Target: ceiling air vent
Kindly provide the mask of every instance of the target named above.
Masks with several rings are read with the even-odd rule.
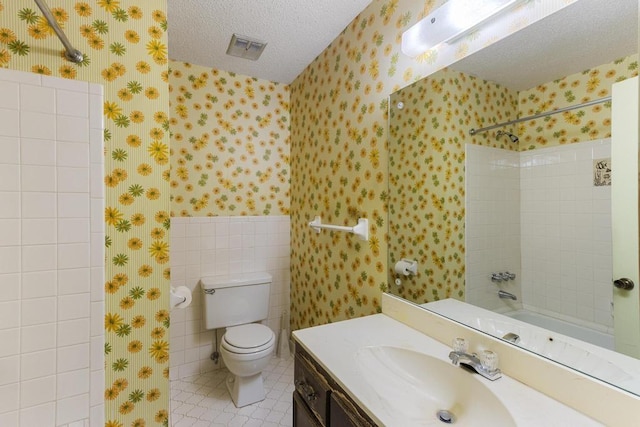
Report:
[[[267,43],[244,36],[233,34],[228,48],[226,52],[228,55],[240,57],[245,59],[256,60],[260,57]]]

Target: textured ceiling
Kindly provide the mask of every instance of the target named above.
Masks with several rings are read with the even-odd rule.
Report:
[[[168,0],[169,38],[169,55],[172,59],[282,83],[290,83],[316,58],[372,0]],[[226,55],[226,50],[233,33],[268,42],[260,59],[252,61]]]
[[[609,2],[602,0],[580,0],[551,15],[453,64],[451,68],[495,82],[514,90],[523,90],[621,58],[638,52],[638,0],[617,0]]]

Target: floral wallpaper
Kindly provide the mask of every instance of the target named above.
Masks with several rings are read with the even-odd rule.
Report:
[[[289,211],[289,184],[290,176],[289,143],[289,89],[286,85],[171,60],[169,74],[172,172],[171,185],[172,216],[288,215]]]
[[[615,83],[638,75],[638,55],[636,54],[615,61],[609,64],[605,64],[520,92],[518,103],[520,117],[532,115],[542,112],[603,98],[611,95],[611,85]],[[573,110],[539,119],[519,123],[517,131],[520,137],[520,150],[525,150],[611,137],[611,103],[607,102],[580,109]]]
[[[169,161],[166,0],[139,1],[127,0],[72,1],[48,0],[54,16],[72,43],[85,57],[79,65],[64,60],[62,45],[33,2],[0,0],[0,67],[104,84],[106,210],[104,214],[106,225],[105,329],[106,387],[104,394],[107,427],[168,425],[168,395],[169,313],[168,308],[169,266]]]
[[[514,150],[524,150],[610,137],[611,119],[610,102],[525,122],[505,129],[519,134],[520,144],[512,144],[507,137],[498,138],[494,129],[471,137],[468,130],[608,96],[613,83],[637,75],[637,54],[516,93],[501,86],[448,69],[441,70],[391,95],[389,134],[389,277],[396,277],[393,271],[394,263],[403,258],[418,260],[418,276],[402,278],[402,286],[390,285],[390,291],[419,304],[448,297],[464,299],[465,212],[464,207],[464,143]]]
[[[413,59],[403,55],[400,48],[402,32],[445,2],[440,0],[374,0],[305,70],[291,85],[291,208],[292,240],[291,327],[295,329],[374,313],[380,310],[380,293],[388,288],[387,255],[388,229],[387,122],[388,96],[399,89],[437,71],[466,56],[570,4],[576,0],[550,0],[543,2],[526,2],[517,7],[514,13],[505,15],[454,43],[431,50]],[[334,232],[311,233],[308,223],[317,215],[326,223],[353,225],[359,216],[370,219],[370,242],[362,242],[347,234]],[[444,192],[436,192],[433,203],[447,197]],[[458,159],[446,158],[446,162],[458,163]],[[445,235],[455,229],[439,231]],[[443,153],[449,147],[442,145]]]
[[[511,120],[517,117],[517,93],[494,83],[485,81],[450,69],[444,69],[391,95],[390,99],[389,140],[389,277],[396,277],[394,266],[401,258],[418,261],[418,274],[410,277],[400,276],[402,285],[390,284],[390,291],[411,301],[422,303],[452,297],[464,300],[465,280],[465,144],[469,143],[511,150],[519,149],[507,137],[495,138],[495,133],[489,132],[471,136],[469,129]]]

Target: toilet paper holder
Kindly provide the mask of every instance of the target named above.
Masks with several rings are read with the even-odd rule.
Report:
[[[399,275],[408,276],[417,275],[418,269],[418,264],[416,260],[407,259],[403,258],[395,264],[394,269],[395,273]]]

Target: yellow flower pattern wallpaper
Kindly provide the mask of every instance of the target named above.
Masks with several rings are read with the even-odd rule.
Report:
[[[510,33],[571,4],[574,0],[527,2],[517,22],[505,22],[500,35],[481,29],[442,49],[429,51],[415,59],[406,57],[400,50],[402,32],[441,5],[443,1],[375,0],[343,32],[291,85],[291,246],[291,328],[296,329],[379,312],[381,293],[388,289],[388,209],[392,209],[388,189],[388,146],[387,142],[388,96],[399,89],[439,70]],[[450,272],[438,295],[461,295],[461,282],[456,277],[464,273],[464,265],[459,265],[464,256],[464,219],[446,218],[437,231],[441,246],[446,242],[451,246],[444,257],[427,252],[442,270]],[[452,186],[447,179],[455,183],[459,198],[464,192],[463,183],[446,174],[445,164],[463,176],[463,159],[457,147],[462,143],[459,135],[437,144],[432,167],[444,166],[437,173],[440,190],[432,192],[425,202],[439,212],[443,200],[454,205],[451,214],[464,212],[443,188]],[[318,214],[324,223],[353,226],[359,217],[369,218],[371,239],[365,243],[347,234],[334,232],[312,233],[308,224]],[[618,78],[621,74],[600,79],[596,90],[581,86],[590,80],[585,77],[572,89],[577,99],[585,98],[581,91],[589,89],[597,94]],[[615,65],[616,73],[634,75],[637,59],[632,58]],[[539,93],[532,96],[522,111],[541,109],[547,98]],[[543,143],[538,134],[524,135],[524,129],[519,126],[518,131],[528,147]],[[466,101],[463,94],[453,100],[450,115],[459,115]],[[449,127],[445,105],[438,116],[442,129]],[[553,144],[553,133],[563,133],[563,124],[558,124],[552,132],[552,137],[542,135],[548,145]],[[481,136],[476,142],[492,146],[496,143]],[[587,118],[578,130],[581,135],[590,124]],[[608,132],[601,127],[597,133],[603,138]],[[474,116],[470,122],[474,128],[486,123],[476,123]],[[607,76],[609,66],[605,72],[599,67],[601,77]],[[515,103],[519,102],[519,94],[511,94]],[[605,116],[593,120],[606,124]],[[432,241],[433,235],[428,233],[423,240]],[[550,92],[556,82],[547,85]],[[427,225],[433,219],[422,218]],[[557,95],[564,97],[565,89]]]
[[[637,54],[516,93],[501,86],[445,68],[393,94],[390,99],[389,154],[389,275],[394,278],[393,265],[402,258],[418,260],[418,276],[402,278],[402,286],[389,285],[391,292],[414,302],[422,303],[450,297],[464,299],[465,213],[464,209],[465,185],[464,167],[465,143],[519,151],[610,137],[611,115],[610,103],[604,103],[522,123],[511,130],[519,132],[520,144],[511,144],[508,138],[496,138],[496,130],[470,136],[468,130],[494,124],[608,96],[614,83],[637,75]]]
[[[168,299],[169,279],[169,115],[166,0],[143,1],[119,0],[77,1],[47,0],[52,12],[74,46],[83,53],[83,61],[76,65],[64,59],[62,46],[34,2],[1,0],[0,5],[0,67],[102,84],[104,88],[105,152],[105,183],[106,193],[104,218],[106,223],[105,332],[106,379],[105,399],[106,427],[168,425],[168,389],[169,322]]]
[[[413,60],[400,53],[401,32],[442,4],[445,0],[374,0],[289,86],[167,60],[167,0],[101,0],[91,1],[47,0],[58,22],[85,58],[77,65],[64,59],[60,43],[33,2],[0,0],[0,67],[104,84],[106,223],[105,331],[106,375],[105,401],[106,427],[168,425],[169,405],[168,359],[169,349],[169,227],[172,210],[174,215],[291,215],[291,327],[295,329],[379,312],[381,292],[388,288],[388,160],[387,127],[388,95],[497,39],[480,31],[450,46],[451,52],[428,52]],[[521,101],[524,110],[537,110],[550,101],[549,93],[556,92],[556,101],[571,90],[577,99],[600,94],[605,81],[633,74],[638,59],[626,59],[615,67],[616,75],[607,77],[609,69],[600,69],[597,76],[584,75],[557,88],[550,84],[544,94],[536,88]],[[576,122],[573,117],[518,130],[528,148],[565,141],[572,142],[574,132],[563,136],[562,120]],[[324,223],[353,225],[360,216],[370,220],[370,238],[368,243],[342,233],[312,233],[307,224],[318,214]],[[594,127],[586,117],[574,124],[582,134],[606,135],[606,117],[596,117]],[[434,158],[442,164],[460,167],[447,141]],[[544,10],[531,13],[533,21],[576,0],[551,0]],[[457,232],[452,223],[442,225],[441,235]],[[447,196],[442,192],[434,192],[428,204]],[[510,24],[506,32],[519,28]]]
[[[568,106],[600,99],[611,95],[611,85],[615,83],[638,75],[638,55],[636,54],[578,73],[519,92],[518,108],[520,117],[532,115],[545,111],[557,109]],[[517,132],[520,137],[520,151],[610,137],[611,117],[611,103],[607,102],[550,116],[540,119],[523,122],[518,125]]]
[[[389,160],[389,277],[396,277],[393,271],[395,263],[404,257],[418,262],[418,275],[401,278],[402,286],[389,283],[391,292],[409,300],[420,303],[452,297],[464,300],[465,270],[465,144],[469,143],[517,151],[517,146],[508,142],[508,138],[496,139],[492,132],[470,136],[469,129],[511,120],[517,117],[517,93],[494,83],[485,81],[451,69],[443,69],[391,95],[390,99],[389,140],[388,144]]]
[[[289,186],[290,175],[289,144],[289,89],[286,85],[176,61],[170,61],[169,85],[170,95],[171,161],[172,169],[171,186],[172,216],[289,215]]]

